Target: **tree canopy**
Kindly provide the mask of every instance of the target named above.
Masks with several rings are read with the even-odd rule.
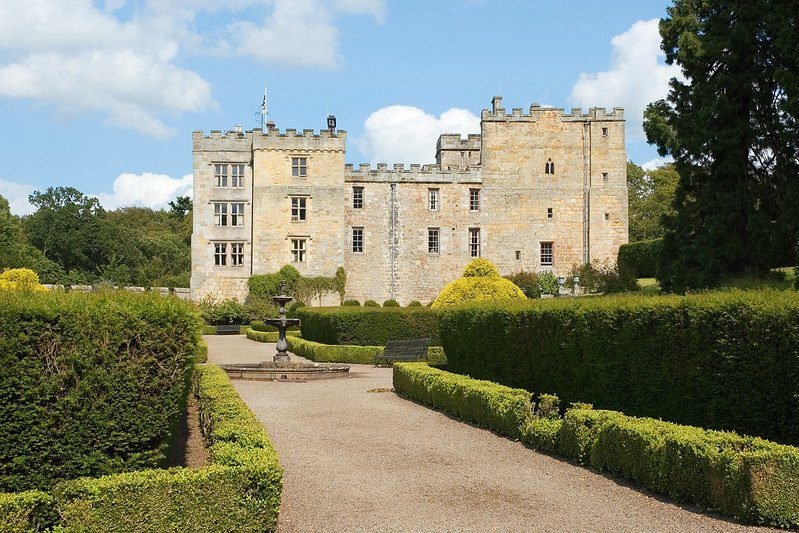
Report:
[[[709,2],[702,0],[676,0],[659,24],[667,63],[681,66],[683,79],[671,79],[668,97],[646,107],[644,127],[649,141],[657,145],[660,155],[672,155],[679,178],[675,193],[674,212],[666,215],[661,269],[658,277],[662,288],[675,291],[714,286],[724,277],[782,266],[792,258],[797,236],[797,181],[799,174],[799,138],[796,121],[799,116],[799,38],[796,30],[799,13],[793,0],[744,0]]]

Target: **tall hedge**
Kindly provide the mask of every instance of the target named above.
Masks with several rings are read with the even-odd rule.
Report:
[[[625,269],[639,278],[651,278],[656,277],[658,267],[660,259],[662,244],[662,238],[626,243],[619,248],[618,263],[620,270]]]
[[[725,429],[791,444],[799,444],[799,294],[792,292],[731,291],[688,296],[584,298],[565,301],[547,300],[514,305],[486,304],[443,311],[441,319],[442,339],[450,371],[529,390],[557,394],[566,402],[589,402],[602,409],[619,410],[631,415],[651,417],[713,429]]]
[[[300,308],[296,314],[301,320],[302,337],[307,340],[328,344],[345,344],[369,346],[384,346],[388,340],[397,340],[417,338],[430,338],[430,345],[440,345],[438,312],[425,307],[401,308],[392,307],[386,308],[369,307],[363,308],[345,306],[333,308]]]
[[[0,290],[0,458],[0,492],[49,488],[55,480],[97,475],[162,465],[188,391],[191,365],[196,355],[201,323],[192,306],[175,298],[117,292],[85,294],[69,293],[22,294]]]

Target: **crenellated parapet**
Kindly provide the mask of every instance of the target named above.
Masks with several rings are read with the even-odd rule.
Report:
[[[412,163],[408,169],[404,164],[394,164],[391,169],[386,163],[378,163],[376,168],[372,168],[371,163],[361,163],[357,168],[350,164],[346,164],[344,176],[347,182],[399,183],[403,182],[422,183],[469,183],[480,184],[482,180],[480,167],[472,167],[466,170],[448,170],[442,169],[437,165],[429,164],[421,165]]]
[[[502,105],[502,98],[496,95],[492,101],[492,109],[483,109],[481,115],[481,121],[494,122],[500,121],[509,122],[536,122],[545,117],[557,117],[564,122],[609,121],[624,121],[624,109],[620,107],[614,107],[610,112],[606,108],[598,107],[591,108],[584,114],[581,108],[571,108],[568,112],[563,108],[549,107],[534,103],[530,106],[528,112],[524,113],[522,108],[513,108],[509,114]]]
[[[242,131],[235,129],[224,132],[220,130],[211,130],[207,136],[201,131],[194,131],[192,135],[194,151],[231,151],[268,149],[270,150],[305,151],[346,151],[346,130],[339,130],[287,129],[283,131],[273,128],[263,131],[259,128],[252,130]]]

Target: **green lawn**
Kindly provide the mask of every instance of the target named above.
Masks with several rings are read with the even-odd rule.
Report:
[[[792,290],[795,286],[796,273],[794,267],[773,268],[768,276],[762,277],[745,276],[732,278],[724,281],[720,284],[719,288],[736,288],[744,290],[775,289],[773,290]],[[638,281],[641,288],[641,294],[660,294],[660,288],[659,284],[655,278],[639,278]]]

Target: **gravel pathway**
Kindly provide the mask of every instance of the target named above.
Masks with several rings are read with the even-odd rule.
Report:
[[[726,532],[767,530],[763,528],[751,528],[674,504],[591,471],[530,450],[519,443],[460,422],[389,392],[368,392],[391,387],[391,370],[353,364],[350,378],[301,383],[233,381],[238,392],[266,427],[285,467],[283,496],[279,524],[279,532],[365,531],[406,532],[483,531],[707,531]],[[210,362],[253,362],[272,358],[274,345],[252,342],[241,336],[207,336]]]

